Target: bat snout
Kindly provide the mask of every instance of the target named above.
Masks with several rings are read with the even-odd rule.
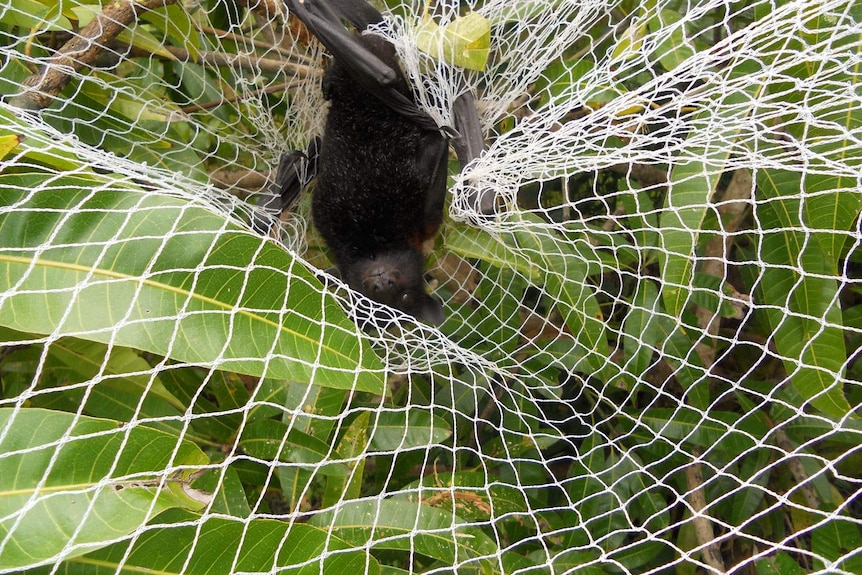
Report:
[[[370,271],[364,283],[369,292],[374,293],[380,293],[390,290],[399,283],[401,276],[400,271],[394,268],[381,266]]]

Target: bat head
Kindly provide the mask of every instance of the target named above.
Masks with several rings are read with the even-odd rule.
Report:
[[[441,300],[427,294],[424,287],[424,276],[422,256],[414,250],[406,249],[386,252],[358,260],[346,271],[345,279],[351,287],[377,302],[383,303],[409,314],[424,322],[437,326],[445,320]]]

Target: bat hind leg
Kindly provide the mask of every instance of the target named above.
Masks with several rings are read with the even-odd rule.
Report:
[[[262,195],[257,204],[266,211],[281,214],[290,209],[297,199],[302,191],[316,175],[318,158],[321,140],[319,136],[311,140],[305,153],[295,150],[281,154],[274,181],[267,193]],[[252,218],[251,224],[253,228],[263,234],[268,235],[271,231],[271,223],[257,213]]]

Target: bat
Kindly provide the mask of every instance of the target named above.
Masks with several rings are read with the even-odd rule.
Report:
[[[322,81],[323,96],[331,103],[316,159],[317,181],[312,201],[312,219],[333,257],[340,276],[351,288],[376,301],[393,307],[431,324],[443,323],[444,317],[441,301],[425,292],[423,246],[435,237],[443,219],[450,135],[462,166],[479,155],[485,147],[472,95],[460,97],[453,107],[453,117],[467,128],[463,133],[442,128],[413,101],[411,89],[399,66],[394,46],[380,37],[349,32],[341,22],[345,18],[358,32],[384,20],[381,14],[364,0],[286,0],[289,8],[334,55]],[[279,196],[289,196],[301,179],[291,177]],[[485,214],[494,210],[487,197],[477,197]]]

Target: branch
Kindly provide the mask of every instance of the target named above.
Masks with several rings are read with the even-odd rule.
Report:
[[[109,45],[136,19],[138,14],[146,10],[158,9],[175,2],[177,0],[118,0],[109,4],[86,26],[51,57],[39,72],[27,78],[22,84],[24,91],[14,96],[9,103],[22,108],[32,110],[40,110],[48,107],[76,73],[86,67],[90,67]]]
[[[198,59],[194,59],[188,50],[172,46],[164,46],[163,48],[178,60],[186,62],[193,62],[198,64],[219,67],[230,67],[255,72],[267,72],[278,73],[288,71],[300,77],[308,77],[320,73],[319,69],[278,59],[264,58],[247,54],[231,54],[220,52],[202,50],[197,53]],[[140,50],[133,49],[133,54],[137,55],[142,54]],[[143,55],[152,55],[147,53]]]
[[[706,500],[703,483],[703,474],[700,461],[696,460],[685,467],[685,475],[688,487],[687,498],[693,510],[693,515],[692,519],[697,539],[701,549],[702,557],[705,563],[719,573],[727,573],[720,549],[720,544],[716,541],[711,520],[701,512],[706,508]],[[699,449],[693,454],[699,458]]]

